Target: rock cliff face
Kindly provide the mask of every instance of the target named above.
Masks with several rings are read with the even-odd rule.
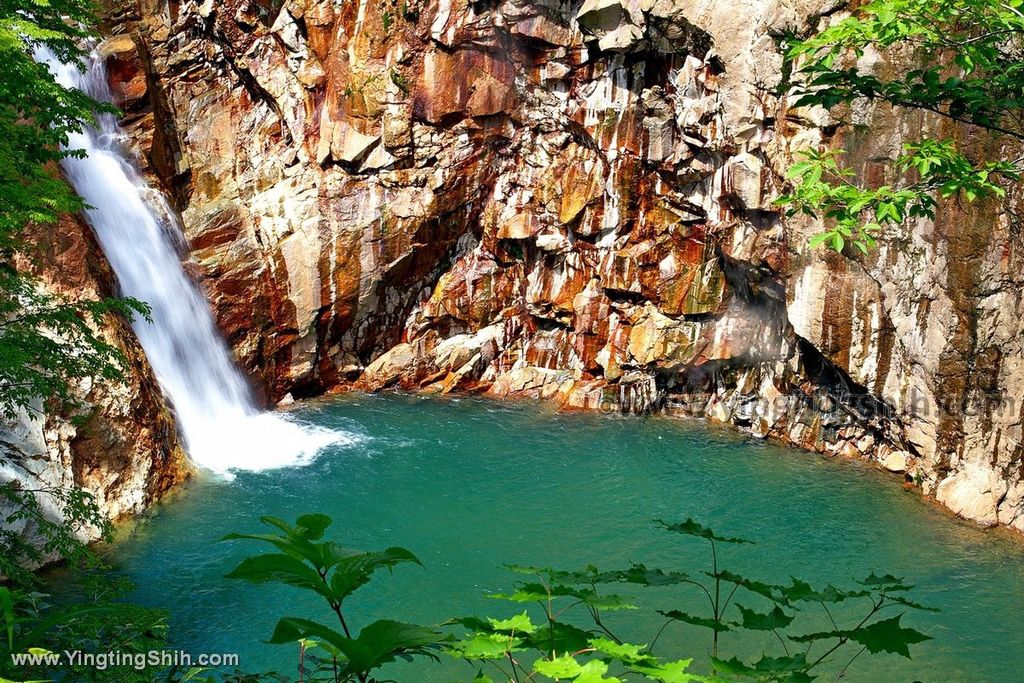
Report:
[[[98,329],[101,338],[124,352],[130,372],[123,383],[81,382],[75,389],[82,402],[75,416],[57,415],[40,404],[32,415],[25,411],[16,422],[0,424],[0,482],[18,481],[23,489],[46,491],[76,487],[93,494],[101,510],[113,520],[142,512],[190,474],[186,459],[178,440],[175,423],[129,323],[120,317],[109,314]],[[28,241],[43,245],[31,266],[42,288],[71,299],[97,299],[115,294],[115,279],[87,224],[70,217],[53,228],[33,228]],[[57,519],[63,506],[46,492],[38,495],[42,509]],[[12,530],[34,539],[37,530],[19,521]],[[96,540],[99,529],[85,528],[78,530],[83,540]]]
[[[1020,406],[986,400],[1022,396],[1021,236],[1012,206],[944,207],[936,221],[909,225],[870,256],[825,254],[805,247],[815,224],[783,221],[774,205],[794,151],[816,144],[842,144],[858,171],[874,182],[904,140],[940,122],[861,108],[847,128],[820,111],[794,109],[772,94],[783,76],[776,36],[841,15],[841,3],[830,0],[232,0],[218,2],[136,0],[109,10],[106,54],[133,139],[182,213],[196,273],[210,294],[222,330],[269,401],[349,386],[550,399],[568,408],[639,412],[657,409],[699,415],[820,452],[866,457],[904,475],[965,518],[1024,529]]]

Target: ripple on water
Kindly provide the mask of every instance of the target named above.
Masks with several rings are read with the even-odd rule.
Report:
[[[914,614],[906,618],[935,638],[918,647],[916,660],[882,656],[859,661],[848,681],[1015,681],[1024,678],[1024,545],[1008,534],[987,532],[959,521],[900,485],[898,480],[866,466],[783,449],[704,426],[667,419],[624,419],[587,415],[562,415],[532,405],[412,397],[350,395],[300,406],[292,414],[320,428],[358,434],[364,440],[349,447],[329,446],[307,467],[239,473],[234,483],[205,478],[158,510],[110,553],[139,586],[138,599],[171,608],[176,644],[198,651],[218,646],[242,652],[246,669],[293,669],[292,648],[263,646],[283,605],[293,613],[321,614],[319,604],[286,587],[255,587],[225,580],[223,574],[255,547],[216,540],[231,531],[255,531],[261,513],[290,518],[309,511],[323,511],[336,520],[330,534],[350,546],[371,548],[402,544],[417,553],[425,567],[400,570],[371,584],[352,602],[356,620],[387,616],[430,623],[463,613],[495,614],[512,611],[480,594],[509,587],[503,563],[611,566],[633,561],[692,570],[701,569],[702,549],[655,530],[652,519],[694,517],[722,532],[755,540],[757,545],[726,549],[727,561],[741,571],[783,581],[791,574],[824,582],[845,582],[878,570],[905,576],[916,587],[913,598],[943,609],[940,614]],[[467,672],[451,663],[439,666],[400,665],[391,674],[401,682],[448,681]],[[703,633],[681,630],[674,635],[680,654],[699,654],[707,648]],[[739,643],[739,652],[754,652],[762,642]],[[655,625],[633,615],[644,634]]]

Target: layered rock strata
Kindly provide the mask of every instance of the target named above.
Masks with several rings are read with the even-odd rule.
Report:
[[[941,121],[860,106],[842,123],[819,110],[798,110],[777,93],[785,71],[777,40],[786,31],[806,32],[843,14],[841,3],[827,0],[346,0],[228,0],[220,2],[138,0],[109,10],[105,52],[133,140],[181,212],[191,246],[191,265],[209,294],[220,325],[240,360],[270,402],[347,386],[548,399],[568,408],[643,412],[657,409],[699,415],[819,452],[869,458],[908,478],[961,516],[1024,530],[1020,407],[992,399],[1020,399],[1024,378],[1019,225],[1012,196],[1005,206],[942,207],[936,220],[907,224],[871,255],[829,254],[807,248],[814,221],[784,221],[775,203],[796,150],[834,144],[850,149],[849,162],[867,181],[879,183],[902,143]],[[869,55],[862,68],[895,68]]]

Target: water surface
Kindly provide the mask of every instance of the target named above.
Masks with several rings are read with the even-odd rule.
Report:
[[[310,466],[240,474],[231,482],[203,477],[162,507],[111,550],[112,557],[138,584],[137,600],[170,609],[174,645],[193,652],[240,652],[245,670],[295,670],[295,648],[262,644],[283,613],[328,618],[318,602],[286,587],[258,587],[222,578],[243,556],[265,550],[255,544],[217,542],[228,531],[259,531],[258,515],[271,514],[289,519],[306,512],[324,512],[336,520],[329,535],[348,545],[369,550],[399,544],[416,552],[425,567],[400,567],[393,578],[382,575],[352,599],[353,618],[360,623],[384,617],[431,624],[468,613],[509,616],[515,608],[481,596],[511,586],[504,564],[626,566],[631,560],[694,572],[705,567],[704,547],[657,530],[651,520],[695,518],[723,533],[747,537],[758,544],[727,550],[726,564],[749,574],[784,582],[792,574],[819,583],[846,582],[877,570],[901,575],[916,586],[912,598],[942,609],[940,614],[914,613],[905,619],[935,638],[916,648],[913,662],[893,655],[860,659],[844,681],[1018,681],[1024,676],[1024,544],[1004,532],[987,532],[957,520],[903,488],[895,478],[865,466],[780,448],[685,421],[556,414],[537,406],[458,399],[352,395],[301,406],[295,416],[325,427],[359,435],[354,443],[330,448]],[[399,664],[389,673],[404,683],[471,679],[467,665],[449,661],[439,665]],[[686,627],[668,633],[665,654],[700,655],[708,650],[707,633]],[[660,621],[632,614],[622,624],[634,641],[646,642]],[[637,592],[641,605],[674,608],[654,592]],[[731,641],[732,651],[749,655],[763,644]],[[681,596],[679,606],[697,608]]]

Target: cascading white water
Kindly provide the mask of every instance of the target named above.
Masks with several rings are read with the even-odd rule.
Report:
[[[119,145],[120,132],[113,116],[101,115],[96,126],[70,138],[69,148],[86,150],[86,158],[69,158],[62,163],[65,175],[89,206],[86,216],[118,278],[123,294],[149,304],[153,322],[138,319],[133,326],[164,392],[172,402],[192,461],[204,468],[229,477],[232,470],[260,470],[308,463],[325,445],[353,440],[349,435],[301,425],[274,414],[261,412],[216,327],[204,296],[183,270],[175,244],[183,240],[179,227],[160,195],[149,187]],[[63,86],[81,89],[102,102],[112,99],[102,61],[94,55],[84,72],[58,61],[52,54],[41,51],[35,58],[46,63]]]

